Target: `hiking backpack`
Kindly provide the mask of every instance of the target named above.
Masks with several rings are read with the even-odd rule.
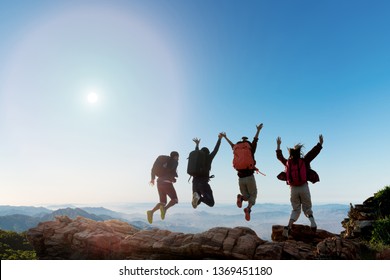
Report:
[[[190,176],[195,177],[200,177],[207,176],[208,174],[207,160],[207,156],[205,152],[201,150],[194,150],[189,154],[187,168],[187,172]]]
[[[297,163],[291,159],[289,159],[286,164],[286,172],[285,170],[287,184],[291,186],[300,186],[307,182],[307,178],[306,165],[303,159],[299,159]]]
[[[158,177],[159,177],[163,176],[167,174],[167,165],[170,158],[170,156],[165,155],[161,155],[159,156],[158,156],[153,165],[152,169],[152,173]]]
[[[234,153],[233,162],[233,167],[237,170],[243,170],[247,169],[252,170],[258,170],[255,166],[256,163],[252,152],[252,147],[250,143],[251,142],[244,141],[243,142],[239,142],[233,146],[233,155]]]

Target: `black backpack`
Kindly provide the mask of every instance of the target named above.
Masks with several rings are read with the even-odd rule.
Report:
[[[169,162],[170,156],[165,155],[161,155],[159,156],[158,156],[153,165],[152,169],[152,173],[158,177],[161,177],[168,174],[167,166],[168,162]]]
[[[187,172],[190,176],[197,177],[201,177],[208,176],[207,156],[205,152],[201,150],[193,150],[189,155],[188,159]]]

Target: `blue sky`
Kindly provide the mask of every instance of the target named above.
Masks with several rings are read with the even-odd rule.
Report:
[[[388,172],[390,152],[387,143],[389,138],[390,68],[389,3],[384,1],[148,1],[2,1],[0,6],[0,184],[2,191],[0,204],[21,205],[43,205],[60,203],[91,204],[101,205],[118,202],[153,202],[158,200],[157,190],[148,185],[151,167],[156,156],[175,150],[180,152],[179,179],[176,185],[180,203],[190,203],[191,188],[186,171],[187,156],[194,146],[193,137],[201,138],[201,146],[214,147],[219,132],[224,131],[234,143],[244,136],[253,137],[258,123],[264,123],[256,155],[258,166],[268,176],[256,175],[259,192],[258,204],[272,202],[289,203],[289,189],[275,177],[284,168],[275,157],[276,138],[281,135],[283,151],[299,142],[304,143],[307,151],[317,143],[319,134],[324,135],[324,149],[311,165],[319,173],[321,181],[311,187],[313,203],[360,203],[378,190],[389,184]],[[216,203],[234,203],[238,189],[237,176],[232,167],[232,150],[224,141],[213,163],[212,173],[217,177],[211,181]],[[86,96],[93,91],[98,97],[97,103],[89,103]]]

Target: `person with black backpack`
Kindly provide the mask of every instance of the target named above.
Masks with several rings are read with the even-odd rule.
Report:
[[[302,209],[306,217],[308,217],[310,221],[310,226],[313,231],[316,231],[317,227],[313,214],[311,196],[308,184],[308,181],[315,183],[319,181],[319,176],[310,166],[310,162],[319,154],[322,148],[323,140],[323,136],[319,134],[319,142],[305,155],[303,155],[302,150],[303,144],[296,144],[293,148],[289,148],[289,158],[285,159],[280,148],[281,142],[282,142],[280,137],[277,138],[277,145],[276,154],[277,158],[285,167],[285,171],[280,173],[277,178],[286,182],[290,187],[290,199],[292,210],[289,221],[288,226],[284,227],[283,236],[287,238],[293,224],[299,217]]]
[[[152,168],[151,173],[151,178],[150,185],[154,186],[156,175],[157,177],[157,188],[159,196],[159,201],[152,210],[147,210],[147,220],[151,225],[153,221],[153,213],[160,209],[161,215],[161,219],[164,220],[165,219],[166,211],[171,207],[178,203],[178,199],[176,191],[173,185],[175,183],[178,176],[177,171],[179,156],[178,152],[172,151],[169,156],[165,155],[160,155],[155,161]],[[171,199],[167,205],[167,195]]]
[[[262,122],[260,125],[256,125],[257,130],[252,142],[248,141],[248,137],[242,137],[242,141],[240,141],[234,144],[229,140],[225,132],[222,135],[232,147],[234,156],[233,161],[233,166],[236,170],[239,178],[239,184],[240,194],[237,195],[237,202],[236,200],[237,207],[241,208],[243,201],[248,201],[248,205],[245,209],[244,207],[245,219],[250,222],[251,215],[250,215],[252,207],[255,205],[258,193],[257,188],[256,181],[254,175],[255,172],[258,172],[262,174],[255,165],[256,163],[254,155],[256,151],[259,134],[263,126]]]
[[[190,153],[188,160],[187,173],[193,177],[192,186],[192,190],[193,194],[192,199],[192,205],[195,210],[199,204],[203,202],[210,207],[213,207],[215,203],[212,190],[209,183],[210,179],[215,176],[210,176],[211,165],[213,160],[217,153],[221,143],[222,136],[221,132],[218,136],[218,139],[213,151],[211,153],[207,147],[204,147],[199,150],[200,139],[196,138],[193,139],[196,145],[195,150]]]

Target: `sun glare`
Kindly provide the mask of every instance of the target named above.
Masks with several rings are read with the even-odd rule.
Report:
[[[94,92],[92,92],[88,94],[87,99],[89,103],[96,103],[98,99],[98,97],[96,93]]]

